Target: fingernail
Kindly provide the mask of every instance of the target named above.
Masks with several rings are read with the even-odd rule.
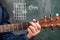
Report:
[[[36,21],[36,19],[33,19],[33,21]]]

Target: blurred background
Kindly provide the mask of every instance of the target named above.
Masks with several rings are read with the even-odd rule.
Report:
[[[28,22],[35,18],[36,20],[40,20],[41,19],[45,17],[43,16],[47,16],[49,18],[51,14],[52,17],[56,15],[57,13],[60,14],[60,0],[0,0],[0,2],[3,4],[4,8],[5,6],[10,16],[10,20],[8,20],[12,23],[17,23],[24,22]],[[40,33],[33,39],[35,40],[60,40],[60,29],[58,28],[53,28],[53,30],[51,29],[42,29]],[[27,32],[23,30],[24,31],[13,32],[18,35],[18,34],[25,33]]]

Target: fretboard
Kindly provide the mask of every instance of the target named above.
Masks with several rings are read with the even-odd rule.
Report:
[[[25,29],[23,30],[27,29],[29,23],[27,22],[23,22],[25,23],[13,24],[8,24],[0,25],[0,33],[3,32],[9,32],[21,30]]]

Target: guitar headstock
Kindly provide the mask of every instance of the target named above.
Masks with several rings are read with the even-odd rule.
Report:
[[[53,28],[60,27],[60,16],[56,16],[54,17],[41,19],[39,22],[43,29],[44,28]]]

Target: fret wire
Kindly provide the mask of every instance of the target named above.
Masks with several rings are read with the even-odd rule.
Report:
[[[11,28],[12,26],[12,31],[14,31],[14,27],[12,23],[11,26],[12,24]]]
[[[23,22],[22,24],[22,31],[23,29]]]
[[[15,23],[14,28],[14,30],[17,30],[17,27]]]
[[[12,24],[13,30],[14,32],[15,30],[15,28],[16,24]]]
[[[13,31],[12,26],[11,24],[10,26],[10,31],[12,32]]]
[[[14,31],[14,27],[12,23],[12,31]]]
[[[25,29],[27,29],[28,25],[27,21],[26,23],[25,21],[26,27],[25,25]]]
[[[18,32],[18,24],[16,24],[17,30]]]
[[[5,28],[8,33],[8,25],[6,25]]]
[[[22,24],[19,25],[20,30],[22,30]]]
[[[26,28],[28,25],[26,21],[26,23]]]
[[[22,25],[23,23],[23,28],[24,30],[25,23],[23,21]]]
[[[20,27],[20,24],[18,24],[18,31]]]
[[[4,33],[4,25],[2,25],[3,31]]]
[[[10,25],[6,25],[9,27],[9,33],[11,30],[10,27],[11,29]]]
[[[1,24],[0,27],[0,32],[3,32],[3,29]]]
[[[14,27],[12,23],[12,31],[14,31]]]
[[[18,29],[18,24],[16,24],[17,26],[17,31]]]
[[[0,33],[1,31],[1,25],[0,27]]]
[[[8,30],[7,26],[9,25],[4,25],[4,29],[6,33]]]
[[[16,30],[19,30],[17,28],[17,24],[14,26],[16,26]]]
[[[28,27],[30,25],[28,21],[27,24]]]
[[[23,24],[21,22],[21,27],[23,31]]]
[[[4,29],[5,27],[5,32],[9,32],[9,28],[8,27],[10,26],[6,25],[5,25]]]
[[[7,26],[9,25],[3,25],[5,26],[4,29],[5,27],[5,32],[9,31],[8,30]]]
[[[18,30],[20,30],[19,27],[20,27],[18,23],[17,26],[18,24]]]
[[[14,23],[14,30],[18,30],[17,29],[15,25]]]
[[[11,24],[11,31],[15,30],[13,28],[13,24]]]
[[[21,30],[22,28],[22,22],[21,24]]]
[[[3,26],[1,24],[2,31],[3,33]]]
[[[23,26],[25,30],[26,28],[26,23],[24,21]]]
[[[6,25],[3,25],[3,31],[6,32]]]
[[[12,26],[8,25],[10,33],[12,31],[11,28],[11,27]]]
[[[10,24],[10,31],[12,31],[11,26]]]
[[[5,32],[4,29],[4,25],[2,25],[3,29],[3,32]]]
[[[18,25],[19,30],[22,30],[22,24],[21,23],[19,24]]]
[[[8,27],[9,29],[8,29],[10,33],[10,26],[9,24]]]
[[[26,28],[29,26],[27,21],[26,24]]]

